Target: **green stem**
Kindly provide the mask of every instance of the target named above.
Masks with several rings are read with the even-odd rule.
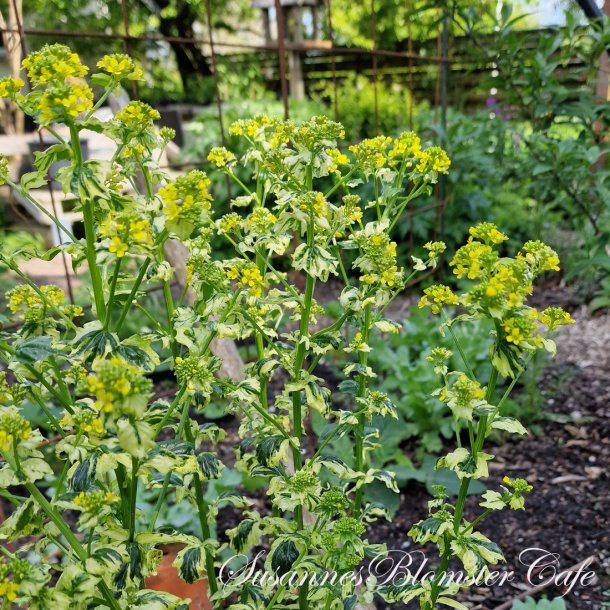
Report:
[[[102,278],[100,269],[97,264],[96,255],[96,244],[97,240],[95,229],[93,206],[93,202],[89,196],[84,196],[81,201],[86,244],[85,253],[89,269],[97,315],[99,319],[105,319],[106,313]],[[73,122],[69,124],[71,140],[71,146],[74,156],[74,161],[78,169],[82,168],[83,162],[78,130]]]
[[[24,364],[25,368],[33,375],[34,375],[40,384],[44,386],[51,395],[72,415],[74,411],[70,402],[66,401],[64,397],[55,390],[46,380],[33,366],[28,364]]]
[[[31,396],[45,414],[51,423],[56,432],[65,439],[65,434],[59,423],[57,419],[44,403],[41,398],[36,395],[32,387],[29,387],[29,392]]]
[[[116,288],[118,278],[122,261],[123,261],[123,257],[118,258],[115,264],[113,275],[111,281],[108,301],[105,320],[104,325],[104,330],[108,330],[110,323],[112,315],[112,309]]]
[[[451,322],[446,314],[444,309],[442,309],[442,315],[444,319],[446,325],[449,331],[453,341],[459,353],[461,358],[470,378],[474,381],[475,377],[473,370],[470,365],[464,351],[458,338],[453,329]]]
[[[139,466],[138,458],[132,457],[132,473],[131,480],[130,499],[129,512],[130,516],[129,525],[129,541],[133,542],[135,538],[136,522],[138,480],[137,473]]]
[[[26,481],[22,484],[26,487],[30,494],[61,533],[77,556],[81,561],[85,562],[88,556],[83,546],[70,529],[66,522],[55,510],[46,498],[33,483]],[[100,579],[98,582],[98,586],[108,606],[114,610],[121,610],[117,601],[104,581]]]
[[[204,498],[201,480],[198,471],[193,476],[193,482],[195,490],[195,498],[198,509],[198,515],[203,537],[206,540],[210,540],[211,534],[209,524],[209,507]],[[218,585],[214,565],[214,555],[206,550],[205,557],[206,569],[206,573],[211,594],[214,595],[218,590]],[[184,431],[184,435],[186,440],[193,445],[193,450],[196,450],[194,437],[189,423],[185,420]],[[188,402],[184,407],[187,419],[188,420]]]
[[[365,459],[364,450],[365,420],[365,414],[361,413],[358,417],[358,424],[355,434],[355,467],[357,472],[363,472]],[[361,332],[363,342],[368,344],[369,333],[371,318],[371,309],[370,304],[365,306],[364,313],[364,319]],[[366,378],[364,374],[359,374],[358,381],[357,398],[364,398],[366,391]],[[354,501],[354,510],[357,515],[360,511],[362,506],[362,499],[363,491],[361,486],[356,491]],[[364,351],[359,351],[359,363],[362,367],[366,367],[368,362],[368,352]]]
[[[344,176],[328,191],[323,195],[327,199],[338,189],[345,184],[350,177],[357,171],[358,167],[355,166]]]
[[[152,261],[150,257],[147,257],[144,262],[133,285],[132,289],[123,308],[116,326],[116,332],[119,332],[133,302],[137,292],[143,280],[145,274],[149,266]]]
[[[57,229],[67,235],[73,243],[77,242],[77,240],[73,233],[51,213],[35,199],[34,199],[30,193],[19,184],[14,183],[10,180],[6,180],[7,184],[12,188],[17,191],[32,204],[55,225]]]

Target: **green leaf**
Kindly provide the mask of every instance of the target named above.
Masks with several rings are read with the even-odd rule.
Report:
[[[496,417],[491,424],[491,428],[504,430],[510,433],[518,434],[523,435],[527,435],[528,431],[517,419],[509,417]]]
[[[112,82],[112,78],[110,75],[103,73],[95,73],[90,76],[90,80],[91,84],[99,86],[105,88],[109,86]]]
[[[22,176],[20,182],[23,189],[27,191],[45,186],[47,182],[44,175],[37,171],[33,172],[28,172]]]
[[[223,465],[213,453],[205,452],[207,453],[201,453],[196,457],[204,480],[208,480],[217,479],[220,475]]]
[[[438,603],[444,605],[454,608],[457,610],[470,610],[465,605],[453,599],[445,597],[439,597],[437,600]]]
[[[98,455],[95,453],[76,466],[69,481],[71,489],[76,492],[87,491],[92,485],[95,479],[96,468]]]
[[[205,571],[205,548],[202,546],[187,547],[179,552],[175,560],[172,565],[177,568],[181,578],[186,582],[190,584],[201,578]]]
[[[50,336],[41,336],[26,340],[19,345],[15,352],[15,357],[20,363],[24,364],[33,365],[50,357],[56,355],[56,352],[51,345],[52,340]]]
[[[291,570],[299,557],[299,552],[296,545],[293,540],[287,539],[279,542],[272,551],[271,558],[271,566],[274,574],[281,576],[285,574]]]
[[[282,445],[286,440],[284,436],[280,435],[274,435],[265,438],[256,446],[256,456],[259,463],[266,467],[275,465],[271,458],[281,449]]]

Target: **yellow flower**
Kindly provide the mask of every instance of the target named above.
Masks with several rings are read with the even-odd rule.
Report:
[[[64,45],[58,44],[44,45],[41,50],[29,54],[22,62],[22,68],[27,71],[28,77],[34,86],[49,84],[53,81],[60,84],[65,83],[66,79],[71,79],[84,76],[88,72],[88,68],[81,63],[78,55],[72,52],[70,48]]]
[[[434,285],[424,289],[424,296],[422,296],[418,304],[418,308],[430,307],[432,312],[436,314],[441,312],[443,305],[458,305],[459,301],[458,297],[452,291],[448,286],[442,285]]]
[[[236,159],[235,155],[224,147],[213,147],[210,151],[207,157],[207,160],[213,163],[220,168],[225,167],[229,164]]]
[[[74,84],[69,84],[51,88],[44,92],[39,101],[40,114],[39,119],[42,125],[46,125],[56,120],[61,120],[72,119],[76,117],[80,114],[89,110],[93,107],[93,91],[86,84]]]
[[[113,236],[111,239],[111,243],[108,248],[109,252],[116,254],[117,258],[121,258],[124,257],[128,250],[128,246],[121,239],[121,238],[117,236]]]
[[[30,438],[32,431],[30,423],[24,418],[13,408],[10,408],[0,414],[0,448],[4,451],[9,451],[13,442],[18,442]]]
[[[124,54],[112,54],[103,56],[101,60],[98,61],[96,65],[119,80],[125,78],[132,80],[141,80],[143,76],[142,69],[128,56]]]
[[[0,98],[8,98],[13,100],[17,98],[17,96],[24,85],[24,81],[19,78],[7,77],[0,79]]]
[[[164,204],[163,210],[169,221],[183,219],[195,222],[200,219],[202,213],[210,211],[212,197],[208,190],[210,181],[206,174],[199,170],[193,170],[184,176],[180,177],[173,183],[168,184],[159,189],[159,194]]]
[[[328,171],[331,172],[337,172],[341,166],[346,165],[349,161],[348,157],[337,148],[327,148],[325,151],[330,158],[331,162]]]
[[[450,262],[450,266],[454,267],[453,273],[460,279],[465,276],[469,279],[477,279],[482,276],[484,270],[490,266],[497,258],[491,247],[476,241],[471,241],[460,248]]]
[[[0,582],[0,598],[4,598],[10,603],[14,601],[17,597],[18,585],[7,578],[3,578]]]
[[[547,326],[550,331],[552,331],[561,326],[575,323],[575,321],[568,312],[559,307],[550,307],[540,312],[538,319]]]
[[[416,167],[417,171],[423,174],[433,171],[438,173],[447,174],[450,166],[451,162],[446,153],[441,147],[433,146],[422,151],[417,155],[418,163]]]
[[[232,233],[240,227],[242,222],[242,218],[238,214],[234,213],[229,213],[219,219],[216,223],[218,231],[221,234]]]
[[[366,139],[355,145],[350,146],[349,149],[354,155],[356,161],[366,175],[367,175],[384,166],[386,158],[385,153],[386,149],[392,141],[391,137],[379,136],[378,137]]]
[[[388,156],[391,159],[401,158],[406,159],[418,157],[421,151],[421,139],[413,132],[403,132],[394,141]]]
[[[139,101],[131,101],[122,109],[115,114],[114,121],[125,128],[136,131],[142,131],[153,126],[153,122],[161,117],[159,113],[149,105]]]
[[[470,228],[469,231],[470,235],[475,238],[481,240],[486,243],[499,244],[508,239],[508,236],[499,231],[497,227],[492,223],[484,222]]]
[[[134,240],[138,242],[148,242],[152,239],[150,223],[149,219],[143,219],[130,222],[130,233]]]

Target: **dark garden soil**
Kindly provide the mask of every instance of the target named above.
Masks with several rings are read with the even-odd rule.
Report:
[[[541,423],[543,434],[515,443],[510,442],[488,449],[496,458],[490,469],[490,478],[483,482],[490,488],[497,488],[504,475],[525,478],[534,485],[534,490],[527,498],[525,511],[504,511],[492,515],[479,526],[480,530],[503,548],[507,562],[502,569],[516,572],[514,581],[497,587],[473,589],[463,597],[464,603],[473,610],[491,610],[540,583],[536,570],[528,580],[528,567],[520,562],[519,554],[527,548],[538,548],[557,554],[561,570],[570,568],[591,556],[595,561],[591,568],[597,573],[596,583],[586,586],[576,586],[565,598],[568,610],[601,610],[603,601],[610,601],[602,592],[610,589],[610,391],[607,372],[602,377],[599,370],[578,369],[567,371],[560,368],[548,370],[541,384],[541,389],[554,382],[554,376],[570,375],[569,385],[546,402],[550,417]],[[411,551],[417,548],[406,535],[411,524],[426,516],[426,506],[429,496],[421,484],[413,484],[402,492],[400,509],[393,523],[377,526],[370,533],[370,540],[387,543],[389,547]],[[470,498],[465,513],[467,519],[473,519],[480,511],[474,498]],[[550,586],[544,591],[551,598],[564,594],[565,587]],[[379,610],[389,608],[400,610],[408,607],[378,603]],[[542,552],[528,554],[523,558],[528,564]]]

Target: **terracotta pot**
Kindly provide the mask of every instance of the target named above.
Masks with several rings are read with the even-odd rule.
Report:
[[[208,584],[206,579],[202,579],[190,584],[186,583],[181,579],[177,570],[171,565],[182,547],[179,545],[168,545],[163,548],[164,554],[162,561],[155,576],[147,578],[145,582],[146,587],[153,590],[167,592],[182,598],[191,598],[190,610],[212,610],[212,605],[208,598]]]

